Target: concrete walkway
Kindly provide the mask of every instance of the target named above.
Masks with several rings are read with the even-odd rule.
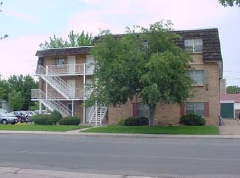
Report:
[[[238,120],[234,119],[224,119],[224,124],[226,125],[220,126],[219,125],[219,129],[220,135],[240,135],[240,126]]]

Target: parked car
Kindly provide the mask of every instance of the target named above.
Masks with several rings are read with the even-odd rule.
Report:
[[[18,122],[22,122],[20,123],[26,122],[30,122],[30,119],[32,115],[27,112],[29,111],[11,111],[13,112],[9,112],[14,115],[18,118]]]
[[[18,118],[13,114],[5,112],[0,112],[0,123],[2,124],[6,124],[4,125],[9,124],[16,124],[18,122]]]

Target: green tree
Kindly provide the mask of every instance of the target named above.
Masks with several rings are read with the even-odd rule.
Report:
[[[219,3],[225,7],[229,6],[233,7],[231,6],[239,6],[240,8],[240,0],[219,0]]]
[[[0,36],[0,40],[9,36],[5,34],[6,35]],[[4,2],[0,2],[0,12],[2,12],[1,7],[3,3]]]
[[[235,94],[240,93],[240,87],[238,86],[228,86],[226,89],[227,94]]]
[[[24,76],[22,75],[18,76],[14,75],[12,77],[11,75],[9,79],[8,80],[8,84],[10,91],[14,91],[14,93],[20,93],[23,99],[23,103],[21,108],[20,109],[27,110],[28,110],[30,106],[34,105],[34,102],[31,101],[31,89],[37,89],[38,87],[38,82],[34,81],[34,79],[29,75]],[[16,100],[15,101],[20,103],[13,106],[21,106],[22,100]],[[10,103],[10,100],[12,93],[11,92],[8,99]],[[20,108],[17,108],[13,107],[14,110],[16,110]],[[18,97],[13,97],[12,101],[13,100]]]
[[[0,76],[0,100],[6,100],[7,102],[8,98],[9,90],[8,84],[6,80],[2,79],[1,74]]]
[[[16,90],[12,90],[9,95],[8,100],[10,107],[14,109],[15,110],[22,110],[22,109],[24,105],[25,100],[24,97],[23,97],[21,92],[17,92]]]
[[[52,38],[51,36],[48,43],[48,41],[44,41],[46,42],[40,44],[39,46],[43,49],[56,48],[73,47],[88,46],[92,46],[92,40],[93,42],[92,35],[83,31],[82,30],[81,34],[77,33],[75,33],[72,31],[74,30],[70,31],[68,35],[68,39],[66,40],[65,40],[61,37],[56,37],[55,34]]]
[[[169,21],[165,22],[161,21],[150,25],[149,28],[146,28],[135,25],[133,29],[127,28],[126,34],[120,36],[113,36],[108,30],[102,31],[99,38],[90,52],[94,56],[95,62],[95,72],[92,86],[93,90],[92,94],[87,103],[89,105],[94,103],[110,105],[115,107],[119,105],[126,104],[128,100],[134,98],[149,106],[150,114],[149,121],[149,125],[153,126],[154,117],[157,103],[164,104],[177,103],[181,103],[190,96],[190,89],[192,85],[192,81],[189,76],[187,70],[190,69],[189,61],[191,61],[191,57],[173,42],[181,37],[171,31],[172,29],[172,23]]]

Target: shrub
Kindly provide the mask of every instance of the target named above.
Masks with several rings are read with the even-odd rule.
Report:
[[[130,117],[128,118],[123,121],[123,125],[126,126],[142,126],[149,125],[149,119],[146,117]]]
[[[139,126],[142,126],[149,125],[149,118],[145,117],[141,116],[143,117],[139,117],[137,118],[139,122]]]
[[[52,125],[50,121],[49,122],[50,118],[50,115],[38,114],[39,115],[35,115],[31,117],[31,120],[35,123],[33,124],[42,125]]]
[[[116,125],[119,126],[123,126],[124,125],[124,121],[121,117],[119,120],[118,118],[118,121]]]
[[[55,126],[57,122],[63,118],[59,111],[54,110],[50,115],[50,120],[48,121],[49,125],[54,125],[55,123]]]
[[[65,117],[60,120],[58,122],[59,125],[79,125],[80,123],[80,118],[76,117]]]
[[[181,123],[188,126],[204,126],[206,124],[205,119],[198,115],[194,114],[189,114],[182,116],[180,119],[180,123]]]

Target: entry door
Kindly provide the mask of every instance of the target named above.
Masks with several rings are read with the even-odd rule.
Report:
[[[76,88],[75,90],[75,80],[67,80],[67,82],[69,90],[69,94],[71,98],[76,98],[76,97],[75,94],[76,96],[75,92]]]
[[[93,74],[94,70],[94,60],[92,56],[91,55],[87,55],[86,60],[86,73],[89,74]]]
[[[76,58],[75,56],[68,56],[67,59],[68,69],[68,73],[75,73]]]

